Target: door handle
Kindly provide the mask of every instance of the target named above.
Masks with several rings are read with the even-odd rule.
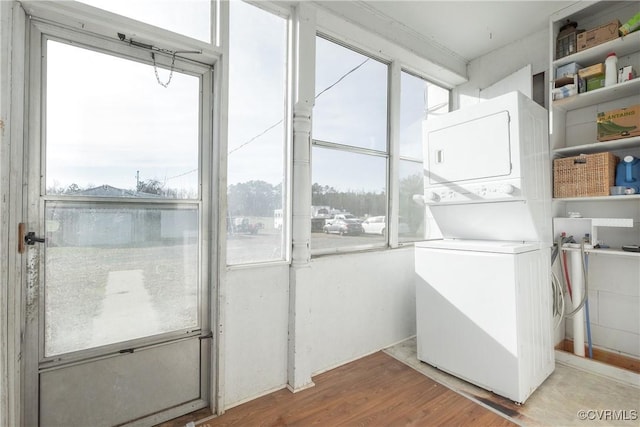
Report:
[[[35,245],[36,242],[40,243],[44,243],[45,242],[45,238],[35,236],[35,232],[29,232],[25,235],[24,240],[24,242],[28,245]]]

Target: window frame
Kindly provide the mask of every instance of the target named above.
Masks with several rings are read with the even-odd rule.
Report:
[[[218,34],[217,27],[219,23],[217,20],[217,12],[220,0],[208,0],[209,7],[208,20],[208,40],[203,39],[187,33],[182,29],[174,28],[168,28],[158,22],[150,22],[147,16],[142,16],[134,14],[129,14],[128,12],[122,13],[119,7],[106,7],[102,4],[96,4],[90,0],[77,0],[81,5],[88,6],[109,13],[116,15],[122,18],[136,21],[142,23],[179,35],[183,37],[187,37],[197,43],[203,43],[216,46]]]
[[[448,92],[448,111],[451,111],[451,88],[426,77],[422,72],[417,71],[394,56],[382,57],[371,48],[366,47],[349,37],[342,37],[350,43],[341,41],[337,32],[317,26],[316,31],[316,36],[388,65],[387,82],[387,147],[386,152],[341,144],[314,138],[311,134],[311,153],[315,147],[319,148],[340,150],[348,152],[382,156],[386,158],[386,227],[390,232],[386,233],[384,242],[367,245],[357,245],[337,247],[330,249],[314,249],[311,238],[311,258],[333,254],[340,254],[364,251],[394,249],[413,245],[418,241],[424,240],[423,236],[400,241],[399,236],[399,182],[400,162],[410,162],[424,166],[423,155],[419,158],[400,154],[401,77],[404,72]],[[313,171],[313,156],[311,156],[311,168]],[[425,208],[424,216],[427,221],[427,213]]]
[[[229,262],[228,251],[228,233],[223,226],[220,234],[225,236],[221,241],[224,246],[225,258],[224,263],[227,270],[237,270],[268,265],[276,265],[289,264],[291,260],[292,223],[291,219],[292,211],[292,170],[293,148],[293,126],[294,84],[296,70],[293,64],[295,39],[295,30],[293,9],[285,6],[281,6],[270,2],[259,2],[248,0],[237,0],[262,11],[283,19],[285,23],[285,72],[283,107],[283,133],[282,158],[283,170],[281,219],[282,223],[280,239],[281,243],[281,258],[266,260]],[[226,187],[220,190],[225,192],[225,202],[224,209],[219,212],[225,221],[228,216],[229,208],[227,196],[229,186],[227,181],[229,146],[225,146],[223,150],[226,161],[224,166]],[[226,36],[223,42],[229,50],[231,4],[226,4]],[[229,101],[227,100],[225,108],[228,116]],[[227,76],[227,90],[229,88]],[[220,0],[214,0],[217,4]]]
[[[447,112],[451,112],[451,89],[445,87],[424,76],[419,73],[414,71],[407,67],[401,66],[399,72],[399,79],[400,81],[398,85],[399,93],[398,120],[399,122],[401,115],[401,104],[402,86],[401,88],[402,74],[404,73],[415,78],[422,80],[428,85],[433,85],[448,92],[448,97]],[[421,149],[422,156],[420,158],[401,154],[401,141],[398,136],[398,153],[397,157],[399,162],[410,162],[416,164],[420,164],[424,171],[424,151]],[[412,245],[416,242],[424,240],[424,236],[413,239],[398,240],[398,246]],[[427,216],[427,211],[424,207],[423,218],[424,227],[426,227]],[[426,117],[422,119],[425,120],[428,118],[428,112]],[[399,173],[398,175],[398,188],[399,186]],[[400,211],[398,207],[398,213],[400,217]],[[398,166],[398,173],[400,168]]]
[[[379,62],[387,67],[386,92],[386,117],[387,121],[385,151],[355,146],[317,139],[311,134],[311,170],[313,170],[313,148],[328,149],[349,153],[380,157],[385,159],[385,211],[384,215],[387,220],[387,229],[389,225],[391,178],[391,161],[392,157],[391,148],[391,87],[392,61],[373,54],[369,51],[343,42],[317,28],[316,39],[321,38],[336,45]],[[385,249],[389,247],[389,233],[385,233],[384,240],[368,244],[359,244],[322,249],[314,249],[312,237],[310,240],[311,257],[333,254],[346,253],[379,249]],[[317,61],[317,54],[315,60]]]

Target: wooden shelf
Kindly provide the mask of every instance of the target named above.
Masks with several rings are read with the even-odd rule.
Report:
[[[583,93],[553,101],[553,108],[561,109],[566,111],[573,110],[622,98],[637,95],[640,102],[640,77],[629,81]]]
[[[624,36],[601,44],[554,61],[552,65],[554,69],[560,66],[575,62],[584,67],[599,63],[604,63],[606,56],[609,52],[616,52],[617,56],[621,57],[638,51],[640,44],[640,30]]]
[[[620,249],[598,249],[588,248],[590,249],[585,248],[584,252],[588,254],[598,255],[613,256],[619,257],[622,256],[626,257],[635,258],[635,257],[640,258],[640,252],[636,252],[624,251]],[[580,248],[567,248],[563,247],[562,250],[569,252],[580,251]]]
[[[581,197],[561,198],[555,198],[551,200],[555,201],[573,202],[594,201],[621,201],[640,200],[640,194],[636,194],[632,195],[608,196]]]
[[[582,154],[588,154],[626,149],[640,149],[640,136],[633,137],[603,142],[595,142],[576,146],[564,147],[552,150],[555,157],[567,157]]]

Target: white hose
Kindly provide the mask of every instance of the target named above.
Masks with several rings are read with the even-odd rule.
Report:
[[[562,284],[560,282],[556,274],[552,270],[552,281],[553,303],[553,313],[554,317],[558,317],[557,323],[555,324],[554,329],[557,329],[560,325],[564,317],[565,306],[565,302]]]
[[[582,266],[583,274],[583,281],[584,287],[583,285],[584,291],[582,297],[579,304],[575,309],[570,312],[565,314],[565,317],[572,317],[582,309],[587,299],[588,287],[588,276],[585,263],[584,241],[580,245],[581,253],[581,258],[580,256]],[[562,263],[562,257],[561,260]]]
[[[559,316],[555,329],[559,326],[564,317],[572,317],[582,309],[587,299],[588,289],[588,274],[585,261],[584,241],[580,244],[581,256],[581,265],[583,272],[583,285],[584,291],[582,294],[580,302],[571,312],[565,313],[566,308],[564,294],[564,287],[556,274],[552,271],[553,308],[554,317]],[[562,253],[563,238],[560,237],[557,242],[558,252],[560,263],[561,273],[565,273],[566,267]],[[552,265],[555,260],[555,255],[552,260]]]

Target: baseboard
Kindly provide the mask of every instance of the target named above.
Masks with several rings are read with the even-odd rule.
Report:
[[[555,357],[556,363],[575,368],[592,374],[601,376],[614,381],[630,386],[635,387],[640,389],[640,374],[592,359],[580,357],[562,350],[555,350]]]
[[[640,359],[628,356],[618,353],[602,349],[603,348],[592,348],[593,359],[600,362],[613,366],[631,371],[640,374]],[[555,348],[557,350],[562,350],[569,353],[573,353],[574,349],[573,340],[565,339],[558,344]],[[589,354],[587,345],[585,347],[585,355]]]
[[[218,415],[221,415],[228,410],[235,407],[256,399],[275,392],[289,387],[287,384],[284,384],[279,386],[266,390],[256,394],[231,403],[232,404],[226,404],[222,411],[220,411]]]
[[[312,388],[316,385],[315,384],[312,380],[311,382],[307,383],[302,386],[297,388],[293,388],[290,384],[287,384],[287,388],[290,392],[295,393],[311,388]]]

